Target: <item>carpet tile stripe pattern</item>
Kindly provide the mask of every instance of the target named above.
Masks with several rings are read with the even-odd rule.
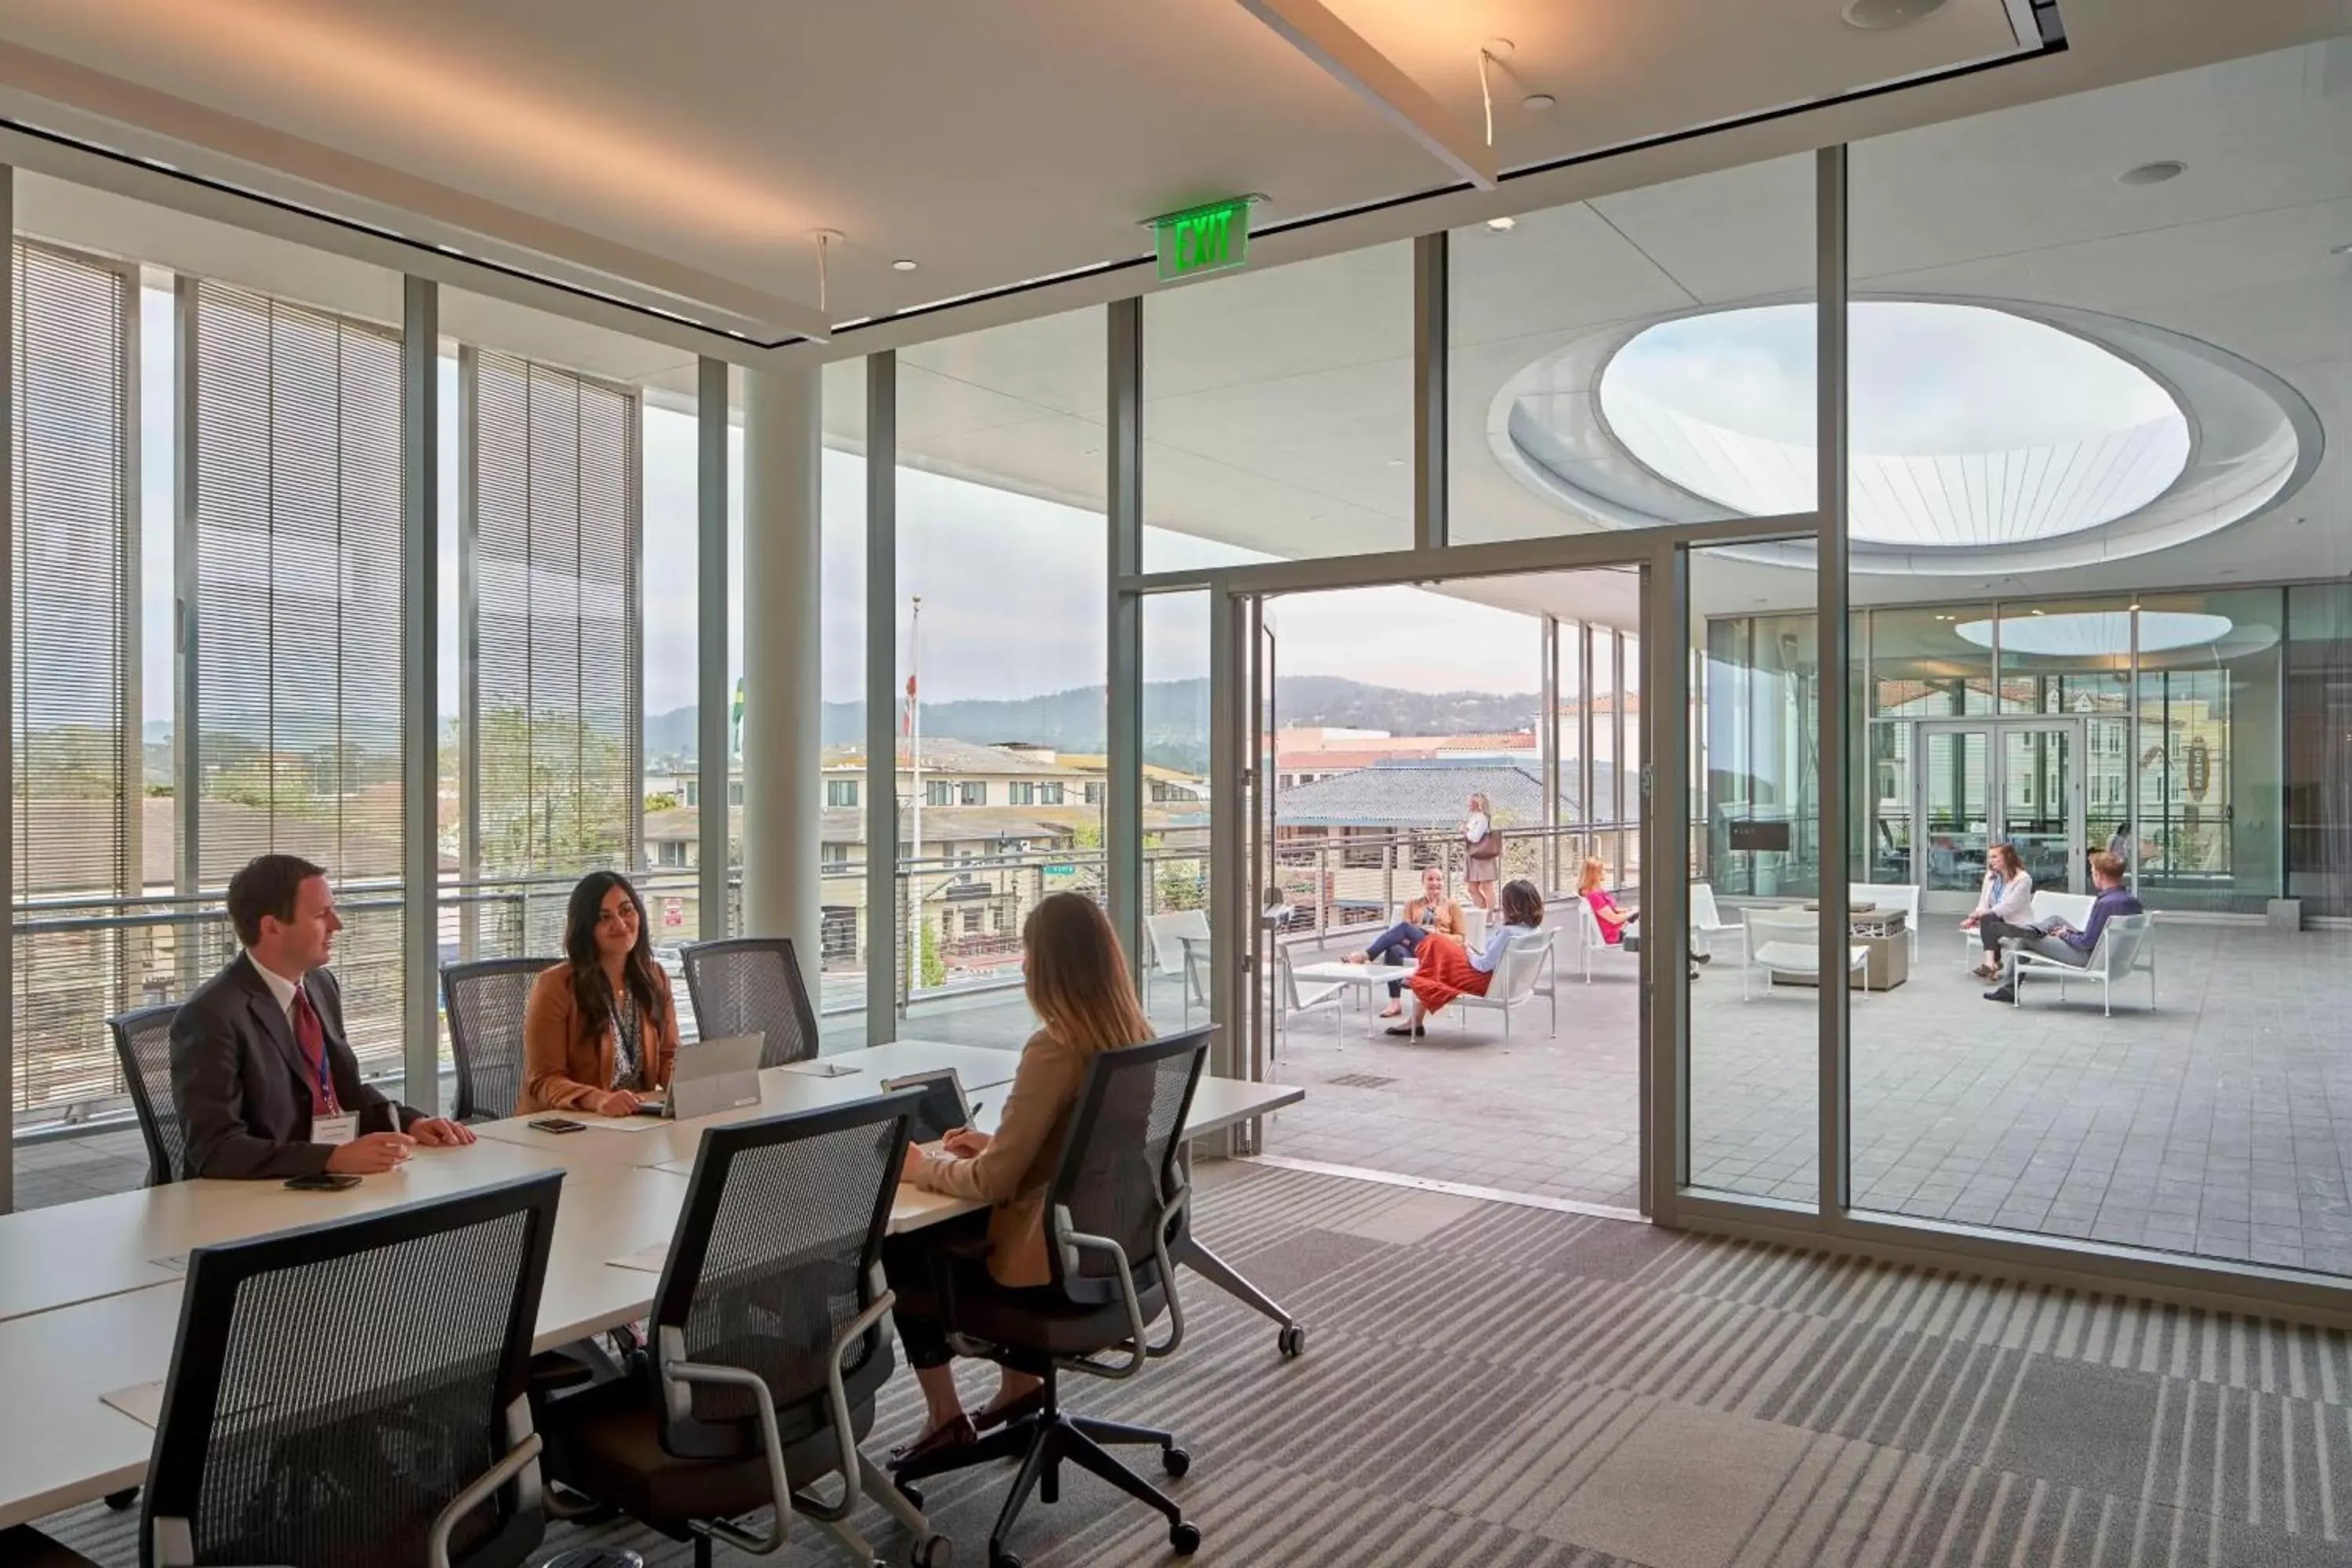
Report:
[[[1196,1563],[1318,1568],[2352,1568],[2352,1341],[2337,1333],[2079,1291],[1659,1232],[1644,1226],[1243,1163],[1202,1167],[1196,1225],[1202,1238],[1311,1324],[1306,1358],[1280,1361],[1271,1325],[1202,1285],[1188,1286],[1185,1347],[1129,1383],[1069,1379],[1074,1408],[1176,1429],[1194,1459],[1187,1479],[1168,1484],[1205,1535]],[[1030,1568],[1173,1563],[1159,1521],[1085,1476],[1068,1473],[1061,1503],[1034,1510],[1013,1543]],[[927,1490],[933,1523],[956,1538],[959,1563],[978,1563],[1010,1468],[941,1479]],[[109,1568],[137,1562],[131,1519],[88,1508],[46,1526]],[[624,1522],[552,1531],[544,1553],[593,1542],[632,1546],[657,1568],[682,1568],[689,1549]],[[885,1390],[871,1446],[903,1442],[921,1421],[910,1378]],[[767,1562],[802,1568],[849,1560],[812,1528]],[[903,1563],[909,1542],[869,1504],[859,1518],[877,1551]],[[992,1373],[972,1368],[967,1390],[979,1399]],[[721,1547],[720,1563],[759,1561]]]

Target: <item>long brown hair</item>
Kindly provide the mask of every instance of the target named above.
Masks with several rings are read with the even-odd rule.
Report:
[[[624,891],[634,907],[637,921],[637,937],[623,965],[624,984],[633,997],[642,1026],[649,1031],[667,1023],[662,977],[651,952],[647,917],[642,899],[626,877],[608,869],[591,872],[577,883],[568,901],[564,938],[564,953],[571,965],[575,1005],[586,1032],[593,1037],[613,1022],[616,1003],[603,969],[594,934],[606,896],[615,886]]]
[[[1540,894],[1533,883],[1520,878],[1505,884],[1501,890],[1500,904],[1506,925],[1533,929],[1541,928],[1546,909]]]
[[[1091,899],[1073,891],[1045,897],[1029,914],[1023,928],[1026,994],[1031,1005],[1049,1030],[1065,1044],[1089,1050],[1109,1049],[1148,1041],[1154,1034],[1136,994],[1126,956],[1108,917]]]
[[[2012,844],[2006,842],[1996,842],[1989,852],[2002,863],[2001,874],[2006,878],[2021,874],[2024,869],[2020,854]]]

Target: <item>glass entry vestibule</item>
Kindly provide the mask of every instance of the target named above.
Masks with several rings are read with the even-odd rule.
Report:
[[[2012,720],[1879,721],[1872,725],[1872,882],[1917,884],[1923,889],[1923,909],[1941,910],[1971,908],[1980,889],[1990,846],[2005,841],[2015,847],[2037,889],[2074,892],[2088,891],[2085,782],[2094,765],[2086,719],[2035,717]]]

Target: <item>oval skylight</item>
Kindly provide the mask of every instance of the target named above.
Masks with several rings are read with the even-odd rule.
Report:
[[[2004,654],[2065,658],[2126,658],[2133,648],[2131,613],[2115,612],[2068,612],[2016,616],[2004,620],[1998,630]],[[2236,629],[2231,617],[2212,614],[2145,610],[2139,614],[2139,647],[2143,653],[2167,652],[2220,643]],[[1979,647],[1992,647],[1996,632],[1990,618],[1958,623],[1952,629],[1960,638]]]
[[[1857,542],[1905,550],[1976,550],[2052,540],[2098,527],[2147,507],[2181,478],[2192,457],[2189,423],[2165,386],[2128,360],[2080,336],[2016,313],[1980,306],[1931,300],[1860,300],[1852,307],[1849,333],[1853,535]],[[1734,309],[1662,321],[1628,339],[1601,368],[1600,413],[1622,447],[1664,479],[1735,512],[1757,517],[1808,511],[1814,506],[1815,312],[1808,303]]]

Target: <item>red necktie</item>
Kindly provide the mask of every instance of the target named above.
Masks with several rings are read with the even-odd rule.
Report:
[[[292,1018],[298,1048],[309,1070],[313,1114],[336,1115],[340,1110],[326,1060],[323,1027],[303,988],[298,985],[293,997]]]

